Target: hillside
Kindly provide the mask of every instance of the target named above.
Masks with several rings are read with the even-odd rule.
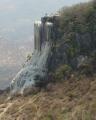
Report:
[[[52,47],[52,52],[51,61],[49,67],[48,82],[49,82],[46,86],[42,85],[41,84],[42,88],[35,87],[31,90],[30,94],[25,94],[21,96],[15,96],[8,99],[9,94],[5,93],[3,93],[0,97],[0,120],[96,120],[96,6],[95,2],[96,1],[92,2],[81,4],[63,9],[59,11],[59,17],[60,18],[55,21],[56,32],[58,32],[55,37],[56,39]]]
[[[95,77],[91,78],[84,77],[84,76],[81,78],[77,78],[73,76],[68,80],[66,80],[60,83],[52,84],[48,85],[46,89],[42,89],[39,93],[32,94],[28,96],[24,96],[15,98],[12,100],[5,101],[5,102],[1,100],[5,98],[1,98],[0,103],[0,120],[95,120],[96,118],[96,79]]]
[[[63,66],[66,65],[69,67],[71,67],[72,70],[76,70],[76,71],[80,68],[84,67],[86,69],[91,69],[88,71],[93,72],[95,72],[95,68],[96,66],[94,60],[95,62],[96,52],[96,3],[94,2],[88,2],[90,3],[80,4],[71,7],[65,8],[59,11],[60,18],[57,20],[55,24],[57,31],[56,38],[54,46],[53,58],[51,59],[55,62],[51,63],[52,65],[52,71],[56,70],[55,71],[55,72]],[[89,68],[92,67],[92,69]],[[91,70],[93,71],[90,71]]]

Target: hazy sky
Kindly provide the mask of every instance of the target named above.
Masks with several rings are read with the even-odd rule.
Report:
[[[15,27],[23,25],[24,23],[27,24],[28,23],[32,24],[32,20],[33,21],[38,18],[39,18],[45,14],[46,13],[53,13],[59,9],[64,6],[69,5],[75,4],[81,2],[85,2],[89,0],[0,0],[0,21],[4,27],[9,25],[10,27],[10,25]]]
[[[82,2],[85,2],[89,0],[0,0],[0,35],[4,37],[7,37],[8,39],[17,40],[23,39],[31,36],[32,34],[33,28],[33,24],[34,20],[40,19],[40,17],[45,15],[45,13],[50,13],[48,14],[54,13],[64,6],[66,6]]]
[[[43,15],[46,13],[49,13],[57,11],[59,9],[64,6],[68,5],[77,4],[75,3],[85,2],[89,0],[0,0],[0,12],[4,14],[5,15],[11,14],[11,15],[16,16],[13,18],[22,17],[34,17],[34,19]],[[13,14],[14,12],[14,15]]]

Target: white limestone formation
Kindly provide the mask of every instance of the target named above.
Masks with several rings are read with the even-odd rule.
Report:
[[[35,22],[34,27],[34,40],[35,44],[34,49],[35,47],[34,52],[32,58],[25,66],[25,67],[21,69],[19,73],[18,73],[12,81],[10,85],[11,93],[11,95],[18,94],[24,94],[24,90],[33,86],[36,84],[36,78],[37,80],[36,76],[40,76],[41,78],[45,78],[44,77],[47,73],[47,68],[46,66],[48,57],[50,52],[51,46],[51,41],[52,27],[52,23],[46,22],[44,25],[40,20],[39,22]]]

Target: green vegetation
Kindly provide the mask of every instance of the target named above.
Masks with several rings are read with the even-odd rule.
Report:
[[[59,80],[59,81],[63,80],[67,77],[68,77],[71,72],[72,68],[71,70],[71,67],[66,64],[64,65],[63,65],[59,67],[58,68],[55,73],[54,76],[55,76],[55,80]]]
[[[95,60],[96,54],[96,3],[91,1],[91,2],[79,4],[76,5],[71,7],[63,8],[59,11],[60,17],[58,21],[58,25],[57,26],[59,35],[58,36],[56,42],[56,47],[55,45],[56,53],[55,58],[56,62],[55,66],[57,66],[57,67],[55,70],[56,77],[59,79],[63,79],[66,73],[66,65],[70,68],[77,71],[77,69],[81,71],[81,74],[91,75],[96,72],[95,68],[96,68]],[[82,60],[78,58],[82,56]],[[87,58],[85,61],[84,59],[87,57]],[[81,65],[78,67],[79,63]],[[58,68],[59,65],[60,68]],[[83,58],[83,63],[82,61]]]
[[[79,46],[77,45],[78,43],[76,45],[76,41],[79,41],[80,38],[82,43],[83,42],[82,40],[84,39],[77,37],[81,37],[85,35],[86,34],[87,34],[89,38],[90,36],[91,42],[92,40],[91,45],[92,43],[91,47],[86,45],[85,46],[81,46],[80,51],[80,52],[87,53],[90,49],[94,49],[94,48],[96,44],[94,43],[96,43],[95,39],[96,31],[96,8],[91,1],[90,3],[76,5],[76,6],[62,10],[61,13],[60,26],[60,30],[61,36],[63,40],[66,40],[71,42],[71,47],[73,47],[73,48],[78,50]],[[85,42],[90,42],[86,40]],[[86,36],[85,37],[85,39],[87,39]],[[75,40],[75,44],[74,42]]]

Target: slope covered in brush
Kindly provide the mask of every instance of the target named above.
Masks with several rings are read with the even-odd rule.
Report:
[[[88,74],[90,73],[96,72],[96,62],[95,64],[96,56],[96,5],[95,1],[93,2],[85,3],[76,5],[71,7],[65,8],[59,11],[59,16],[60,16],[57,22],[56,26],[58,30],[58,34],[56,40],[55,40],[53,57],[54,61],[54,63],[52,64],[52,68],[53,72],[55,70],[56,73],[62,71],[66,71],[66,68],[68,71],[72,70],[76,70],[76,72],[79,68],[80,72]]]

